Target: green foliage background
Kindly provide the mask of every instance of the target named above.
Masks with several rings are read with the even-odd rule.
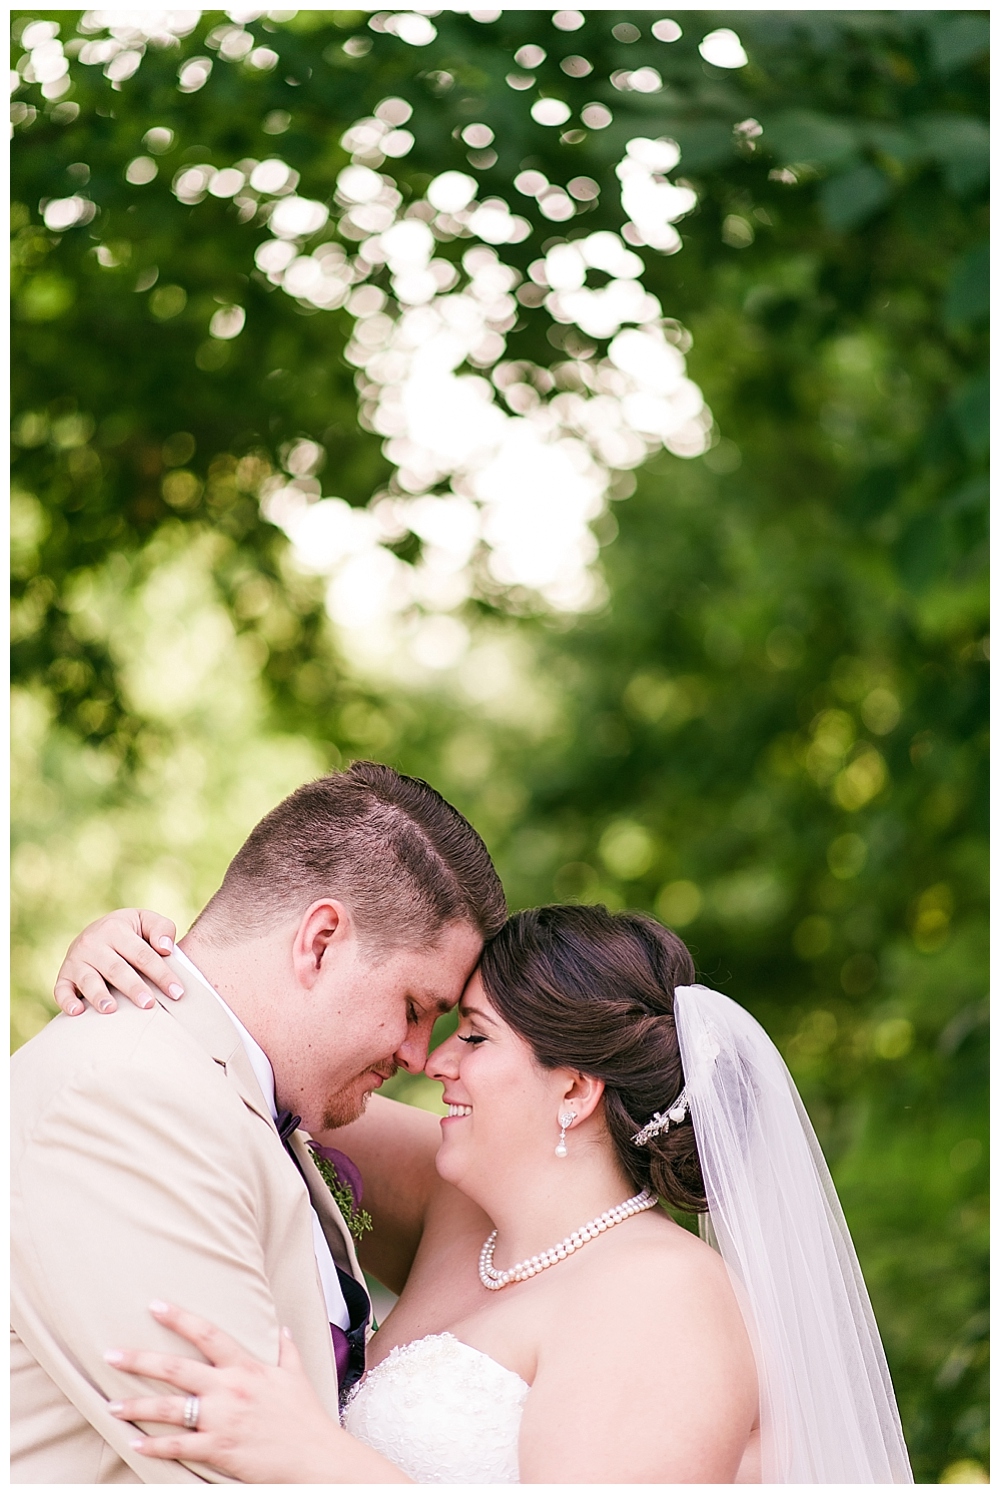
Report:
[[[184,922],[202,904],[251,823],[296,783],[354,756],[369,754],[431,779],[486,835],[514,905],[577,898],[652,909],[686,936],[705,979],[751,1007],[786,1053],[830,1159],[880,1320],[918,1481],[986,1479],[986,637],[986,12],[677,12],[685,35],[667,47],[649,34],[661,11],[592,11],[578,32],[555,30],[549,11],[509,11],[490,24],[442,11],[433,43],[419,50],[367,26],[367,12],[299,11],[247,23],[282,59],[268,74],[220,61],[200,92],[179,94],[176,70],[223,15],[209,11],[178,51],[149,51],[136,75],[114,89],[98,67],[71,66],[72,90],[56,105],[27,83],[15,94],[14,189],[14,1044],[49,1020],[51,983],[64,945],[82,924],[114,904],[149,904]],[[391,471],[375,436],[361,426],[342,310],[307,315],[252,269],[259,228],[238,223],[230,202],[181,206],[165,182],[130,187],[123,174],[153,124],[176,132],[166,166],[279,154],[301,173],[303,192],[327,200],[346,157],[341,133],[389,93],[413,104],[414,150],[392,166],[404,193],[469,160],[457,132],[472,118],[494,128],[497,162],[476,170],[502,196],[526,161],[559,182],[584,172],[602,184],[602,198],[565,235],[622,225],[613,169],[631,135],[671,135],[699,199],[676,257],[647,252],[645,283],[694,336],[688,362],[722,434],[703,459],[652,458],[599,525],[609,604],[572,624],[534,609],[469,604],[479,688],[381,688],[346,667],[315,581],[294,570],[284,536],[261,517],[253,490],[287,439],[321,441],[340,496],[363,505]],[[604,100],[614,124],[567,138],[536,124],[504,79],[524,42],[547,49],[538,84],[573,105]],[[84,163],[98,217],[61,235],[43,227],[40,204],[78,189]],[[509,355],[546,365],[562,358],[537,311],[508,334]],[[737,30],[751,61],[733,73],[702,62],[696,43],[719,25]],[[246,331],[222,351],[205,336],[217,301],[246,306]],[[136,286],[151,265],[187,299],[168,320]],[[647,64],[663,73],[660,93],[618,93],[609,74]],[[532,238],[503,252],[522,272],[554,230],[534,214]],[[80,12],[14,12],[16,37],[26,18],[56,20],[68,41]],[[564,54],[585,53],[595,73],[577,82],[556,66]],[[193,476],[178,507],[164,478],[180,466]],[[277,140],[261,130],[276,110],[291,116]],[[752,150],[738,123],[762,124]]]

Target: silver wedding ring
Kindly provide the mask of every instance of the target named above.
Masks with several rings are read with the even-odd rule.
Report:
[[[198,1429],[200,1410],[200,1398],[195,1395],[190,1395],[185,1399],[183,1414],[183,1425],[187,1430],[194,1431]]]

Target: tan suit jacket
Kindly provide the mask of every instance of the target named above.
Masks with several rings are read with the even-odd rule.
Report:
[[[117,1016],[57,1017],[12,1059],[12,1483],[231,1482],[203,1466],[144,1459],[127,1448],[135,1428],[108,1415],[104,1401],[164,1388],[115,1371],[101,1357],[107,1348],[133,1346],[197,1354],[152,1319],[147,1303],[161,1297],[210,1318],[258,1357],[276,1364],[280,1326],[289,1326],[312,1383],[331,1416],[337,1416],[337,1382],[330,1329],[313,1248],[310,1195],[338,1265],[364,1281],[347,1229],[298,1131],[291,1139],[309,1182],[309,1192],[284,1152],[236,1027],[209,988],[176,966],[187,995],[176,1005],[153,990],[157,1006],[145,1012],[121,998]]]

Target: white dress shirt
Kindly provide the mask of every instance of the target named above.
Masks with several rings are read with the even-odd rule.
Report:
[[[173,952],[176,958],[206,985],[223,1007],[237,1029],[254,1073],[273,1119],[277,1118],[273,1069],[264,1051],[204,975],[175,943]],[[339,1281],[335,1264],[315,1209],[311,1209],[314,1252],[327,1309],[329,1321],[346,1331],[350,1326],[350,1316]]]

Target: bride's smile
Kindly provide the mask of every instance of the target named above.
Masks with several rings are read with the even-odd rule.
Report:
[[[474,974],[459,1005],[460,1027],[427,1059],[426,1074],[443,1085],[443,1099],[450,1113],[441,1119],[442,1142],[435,1161],[439,1175],[477,1203],[499,1227],[497,1254],[504,1263],[549,1247],[566,1232],[624,1201],[637,1190],[616,1164],[598,1109],[604,1087],[601,1081],[562,1066],[547,1067],[539,1063],[528,1042],[502,1018],[487,995],[480,975]]]

